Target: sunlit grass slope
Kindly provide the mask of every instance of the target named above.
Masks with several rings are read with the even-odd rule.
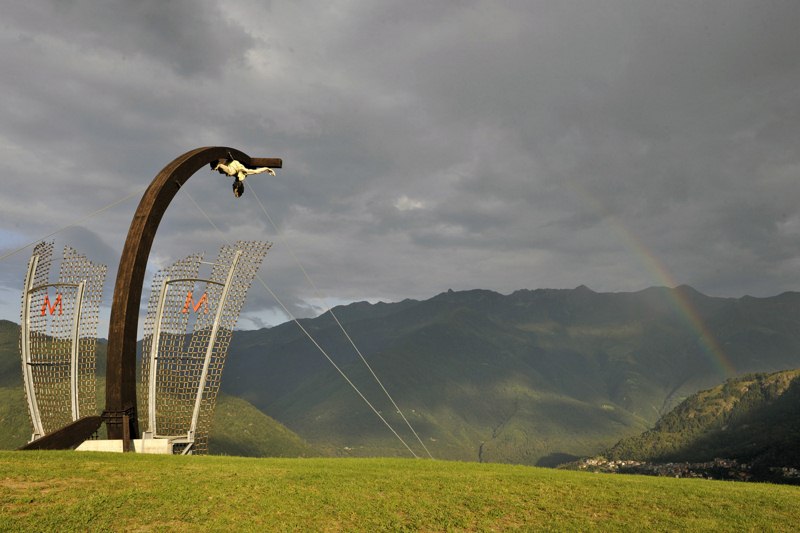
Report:
[[[800,487],[569,472],[521,466],[397,459],[264,459],[96,454],[72,452],[0,452],[0,529],[13,531],[32,530],[72,531],[99,530],[253,530],[378,531],[385,530],[592,530],[662,530],[787,531],[795,529],[800,511]]]
[[[209,442],[209,453],[217,455],[231,455],[255,457],[306,457],[323,455],[297,435],[244,400],[223,394],[219,398],[216,407]]]
[[[303,457],[325,455],[320,451],[315,449],[294,433],[244,400],[221,394],[216,406],[209,442],[210,453],[220,455],[235,455],[259,457]],[[0,387],[0,450],[4,449],[9,450],[18,448],[28,442],[32,430],[28,415],[24,389],[19,386],[14,387]],[[102,405],[101,395],[104,390],[104,379],[100,378],[98,390],[98,404]],[[101,438],[105,438],[104,428],[101,428]]]
[[[20,385],[16,387],[0,387],[0,449],[15,449],[29,441],[32,431],[29,419],[24,390]]]

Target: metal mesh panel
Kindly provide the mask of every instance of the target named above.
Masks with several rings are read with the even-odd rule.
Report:
[[[84,416],[96,414],[96,355],[97,331],[99,320],[99,309],[102,298],[102,292],[107,271],[106,265],[90,263],[85,256],[79,254],[72,247],[65,247],[60,272],[60,283],[78,283],[85,281],[85,285],[79,319],[77,336],[79,344],[79,353],[77,374],[79,387],[78,394],[80,416]]]
[[[150,406],[150,355],[153,348],[154,333],[158,333],[155,359],[157,375],[156,390],[157,434],[161,436],[174,436],[186,433],[191,412],[190,398],[197,387],[194,377],[199,377],[199,364],[185,357],[186,333],[190,314],[183,311],[187,294],[192,291],[198,274],[203,255],[195,254],[177,262],[156,274],[152,286],[145,323],[142,356],[142,404]],[[165,281],[182,279],[166,285],[166,292],[160,320],[156,322],[161,292]]]
[[[222,310],[219,327],[211,356],[197,424],[195,439],[195,449],[201,452],[207,452],[208,439],[225,360],[234,328],[245,301],[247,293],[258,270],[271,245],[270,243],[254,241],[238,241],[235,246],[226,246],[221,249],[212,274],[212,279],[222,281],[228,273],[236,251],[242,252],[235,269],[233,279]],[[197,323],[189,348],[207,346],[209,327],[198,328]]]
[[[227,245],[222,247],[208,280],[197,279],[200,262],[200,255],[191,256],[156,275],[149,301],[143,352],[142,397],[147,408],[141,412],[152,413],[150,391],[155,390],[155,406],[154,427],[148,422],[148,431],[159,437],[187,436],[194,439],[191,453],[207,453],[209,433],[225,360],[233,330],[253,279],[271,244],[252,241],[239,241],[234,246]],[[156,379],[151,383],[151,358],[156,364]],[[157,334],[159,339],[156,353],[152,354],[153,339]],[[191,337],[186,337],[190,324],[192,328]]]
[[[34,249],[22,299],[20,347],[23,359],[23,374],[31,419],[35,437],[52,432],[83,416],[96,414],[95,376],[96,360],[96,335],[100,302],[106,273],[105,265],[94,264],[70,247],[64,247],[58,282],[49,283],[49,275],[53,260],[53,242],[38,244]]]

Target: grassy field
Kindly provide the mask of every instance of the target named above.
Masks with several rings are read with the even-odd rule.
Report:
[[[97,454],[70,452],[0,452],[0,531],[92,531],[277,530],[350,531],[455,530],[480,531],[526,529],[567,531],[606,530],[670,530],[785,531],[796,530],[800,513],[800,487],[569,472],[519,466],[404,459],[252,459],[215,456],[194,457]]]

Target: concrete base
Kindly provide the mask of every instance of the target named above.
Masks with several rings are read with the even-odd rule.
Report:
[[[132,442],[136,453],[158,454],[172,454],[172,442],[168,439],[135,439],[130,442]],[[123,453],[123,441],[119,439],[117,440],[86,440],[76,448],[76,451],[113,452]]]

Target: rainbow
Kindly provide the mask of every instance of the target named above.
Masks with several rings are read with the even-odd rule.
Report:
[[[602,216],[622,242],[642,263],[646,270],[651,273],[657,284],[665,286],[671,289],[667,294],[677,315],[684,320],[691,329],[697,334],[700,345],[708,356],[718,372],[727,378],[737,374],[737,370],[686,294],[676,289],[678,284],[666,267],[646,245],[626,226],[593,196],[581,186],[572,182],[571,186],[585,202],[589,203],[596,212]]]
[[[676,312],[698,335],[699,342],[705,352],[709,355],[717,370],[727,378],[736,375],[736,369],[716,338],[706,324],[695,307],[683,291],[675,290],[678,284],[667,269],[636,235],[614,217],[610,217],[608,221],[622,238],[625,244],[642,262],[648,271],[652,273],[659,283],[672,289],[667,293]]]

